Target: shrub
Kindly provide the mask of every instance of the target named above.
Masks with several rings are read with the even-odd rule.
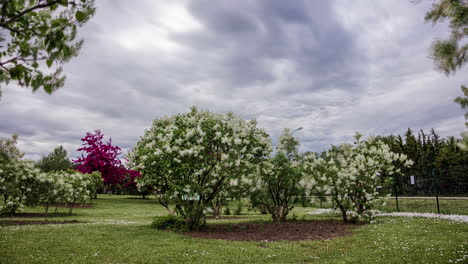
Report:
[[[264,130],[257,128],[255,121],[245,121],[231,113],[225,115],[199,110],[192,108],[190,112],[169,117],[165,117],[155,120],[152,127],[141,138],[129,158],[135,169],[141,172],[141,177],[137,178],[137,184],[141,189],[151,185],[161,204],[171,211],[173,210],[186,221],[190,230],[199,229],[205,222],[205,215],[212,210],[213,201],[219,192],[222,191],[227,181],[241,177],[250,164],[256,164],[271,153],[271,143],[267,134]],[[174,209],[169,208],[169,200],[173,200],[176,205]]]
[[[407,160],[406,155],[391,152],[389,146],[374,138],[370,138],[366,141],[360,139],[362,135],[356,134],[355,138],[356,140],[353,145],[347,144],[336,146],[325,152],[319,158],[312,155],[307,156],[305,160],[304,173],[307,177],[301,181],[302,186],[310,192],[317,192],[332,196],[334,208],[340,210],[344,222],[355,222],[363,220],[369,220],[372,207],[376,199],[391,182],[391,178],[385,176],[390,176],[401,171],[393,166],[394,161],[404,162],[405,166],[411,166],[413,161]]]
[[[24,206],[31,206],[40,204],[44,205],[46,215],[50,206],[58,203],[64,203],[68,205],[70,215],[75,204],[80,203],[84,203],[89,196],[90,192],[94,192],[102,180],[98,172],[90,175],[71,170],[65,171],[53,171],[46,173],[41,171],[34,166],[34,162],[24,160],[20,160],[22,153],[16,146],[16,138],[14,135],[13,139],[8,139],[0,138],[0,193],[3,197],[3,205],[0,205],[0,214],[14,215],[16,212],[21,211]]]
[[[270,213],[274,221],[285,221],[289,212],[294,206],[295,200],[300,194],[300,189],[298,184],[302,177],[301,169],[300,156],[297,150],[299,143],[293,136],[289,129],[285,129],[280,137],[275,156],[274,157],[259,164],[259,168],[256,174],[255,185],[258,186],[255,194],[251,195],[252,205],[260,205]]]
[[[166,216],[159,216],[155,217],[150,227],[160,230],[185,231],[187,230],[187,226],[185,221],[179,217],[172,215],[168,215]]]

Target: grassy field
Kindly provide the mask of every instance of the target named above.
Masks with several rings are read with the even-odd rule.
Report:
[[[353,230],[353,235],[324,241],[288,242],[238,242],[192,238],[177,233],[154,230],[148,227],[154,216],[166,214],[165,210],[153,199],[141,200],[126,196],[117,196],[101,195],[93,208],[74,209],[74,215],[66,217],[52,217],[48,220],[78,220],[86,223],[59,225],[44,225],[6,226],[0,227],[0,263],[232,263],[462,263],[468,263],[468,224],[440,220],[416,218],[412,219],[383,217],[377,218],[374,224],[359,226]],[[292,212],[302,218],[313,220],[329,218],[331,216],[309,216],[303,214],[314,209],[298,207]],[[244,212],[243,221],[260,220],[269,221],[268,216]],[[210,220],[208,224],[235,222],[235,220]],[[42,207],[27,208],[26,212],[42,212]],[[18,219],[1,217],[0,221],[13,221]]]
[[[402,212],[409,212],[432,213],[437,213],[437,204],[435,199],[407,199],[401,198],[398,200],[399,206],[399,210]],[[439,199],[440,210],[442,214],[455,214],[468,215],[468,200],[451,200]],[[386,199],[382,199],[376,204],[375,209],[388,212],[393,212],[397,211],[396,206],[396,202],[394,198],[390,198]],[[331,208],[332,206],[331,202],[323,202],[321,206],[324,208]],[[316,202],[311,205],[319,208],[321,203]],[[385,202],[384,207],[382,204]]]
[[[437,213],[437,203],[435,199],[399,199],[398,202],[400,211],[405,212],[422,212]],[[440,212],[443,214],[457,214],[468,215],[468,200],[447,200],[439,199]],[[386,206],[378,206],[375,208],[383,211],[387,211],[391,212],[396,211],[396,203],[395,199],[386,199]]]

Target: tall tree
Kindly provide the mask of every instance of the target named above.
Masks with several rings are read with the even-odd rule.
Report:
[[[58,171],[64,171],[71,168],[72,167],[72,163],[68,157],[67,152],[62,146],[60,146],[56,148],[50,154],[44,157],[38,162],[38,166],[41,170],[45,172]]]
[[[8,83],[15,80],[20,86],[31,87],[34,92],[42,87],[49,94],[64,84],[65,77],[62,72],[62,65],[76,55],[83,44],[83,40],[76,40],[77,28],[89,20],[95,11],[93,0],[0,0],[0,83]]]
[[[468,179],[466,176],[468,172],[468,152],[462,151],[459,145],[460,139],[453,137],[443,139],[432,129],[429,134],[421,130],[416,138],[409,128],[404,135],[404,139],[400,136],[392,136],[380,137],[391,149],[394,153],[402,153],[410,157],[415,162],[414,166],[408,167],[404,167],[400,162],[395,162],[394,166],[401,169],[402,174],[398,178],[398,185],[399,191],[415,194],[421,192],[427,195],[433,193],[433,182],[432,169],[435,168],[438,175],[438,182],[443,193],[448,193],[452,194],[459,193],[466,193],[468,190]],[[410,176],[416,176],[416,185],[410,185]]]

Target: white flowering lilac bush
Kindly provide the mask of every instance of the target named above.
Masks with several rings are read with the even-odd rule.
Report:
[[[396,173],[402,173],[393,165],[396,161],[401,162],[406,166],[412,166],[412,161],[407,159],[406,155],[391,152],[389,146],[385,144],[381,141],[371,137],[367,140],[361,140],[361,135],[356,134],[356,140],[354,144],[343,144],[338,146],[334,146],[319,157],[312,155],[306,156],[304,163],[304,178],[301,182],[301,185],[308,190],[309,194],[319,193],[331,196],[333,200],[335,209],[340,211],[344,222],[355,222],[369,219],[373,204],[391,182],[390,176]]]
[[[285,129],[281,135],[277,146],[275,156],[260,163],[254,181],[257,188],[251,195],[252,202],[263,206],[271,214],[273,221],[285,221],[289,211],[293,208],[295,201],[300,194],[300,188],[299,183],[302,178],[302,172],[301,156],[298,152],[299,141],[296,140],[289,129]]]
[[[12,138],[0,138],[0,195],[3,196],[3,204],[0,204],[0,214],[13,214],[17,211],[22,209],[27,198],[27,193],[32,191],[31,187],[32,180],[39,171],[34,169],[33,165],[29,162],[19,160],[25,155],[16,147],[17,140],[17,136],[14,134]]]
[[[211,211],[212,202],[225,185],[235,179],[240,179],[245,168],[266,158],[271,153],[271,142],[267,134],[264,130],[257,128],[255,121],[245,121],[231,113],[227,114],[217,114],[192,108],[190,112],[169,117],[163,117],[155,120],[152,127],[142,136],[129,158],[135,169],[141,172],[141,177],[137,178],[137,183],[140,188],[150,186],[158,197],[161,204],[181,216],[191,230],[198,229],[204,225],[205,219],[205,214]],[[169,201],[174,201],[176,207],[170,208]]]
[[[73,171],[66,172],[59,172],[55,175],[60,183],[58,187],[59,192],[61,192],[61,200],[66,204],[69,209],[70,216],[74,207],[78,204],[84,204],[90,196],[90,192],[89,187],[92,183],[92,181],[88,174],[82,174],[81,172]]]
[[[39,169],[35,168],[33,163],[29,161],[15,160],[11,160],[5,163],[3,159],[0,163],[0,193],[3,197],[3,205],[0,205],[0,214],[14,215],[18,211],[22,211],[25,205],[33,205],[35,201],[34,197],[34,190],[37,176],[40,175]]]
[[[254,181],[250,175],[256,170],[258,164],[252,164],[249,166],[244,166],[241,170],[234,172],[236,174],[240,176],[231,177],[223,187],[218,193],[213,201],[213,215],[218,219],[221,215],[223,206],[228,206],[230,201],[237,201],[237,207],[233,213],[236,214],[240,214],[242,209],[242,199],[250,196],[251,192],[256,190],[255,186],[253,185]],[[230,215],[229,206],[227,209]]]
[[[18,211],[22,211],[24,206],[44,205],[46,215],[51,205],[65,204],[69,209],[69,214],[71,214],[72,210],[75,205],[85,203],[86,199],[90,197],[90,193],[94,190],[97,183],[95,175],[89,174],[84,174],[74,171],[66,171],[45,173],[34,167],[33,162],[23,161],[18,161],[10,165],[12,166],[9,174],[0,174],[0,176],[8,176],[0,178],[1,185],[0,186],[4,200],[4,204],[0,206],[1,214],[13,215]]]

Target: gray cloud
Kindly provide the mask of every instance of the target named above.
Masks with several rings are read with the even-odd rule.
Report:
[[[80,30],[80,37],[85,38],[85,44],[79,56],[66,65],[67,81],[64,87],[51,96],[8,85],[0,102],[0,137],[15,133],[20,134],[20,147],[32,158],[36,159],[62,144],[74,158],[81,139],[87,131],[99,129],[125,150],[131,149],[155,117],[184,112],[192,105],[222,113],[232,111],[247,119],[257,119],[260,125],[268,130],[275,141],[283,127],[304,129],[294,134],[301,139],[303,151],[319,151],[328,145],[350,140],[356,130],[368,135],[403,133],[407,127],[429,129],[433,127],[444,136],[457,135],[463,128],[463,112],[452,101],[459,93],[459,86],[468,80],[462,73],[448,78],[434,71],[428,53],[433,38],[447,36],[447,25],[432,26],[424,23],[423,18],[430,5],[429,1],[415,5],[407,1],[247,1],[187,1],[108,1],[97,1],[97,15]]]

